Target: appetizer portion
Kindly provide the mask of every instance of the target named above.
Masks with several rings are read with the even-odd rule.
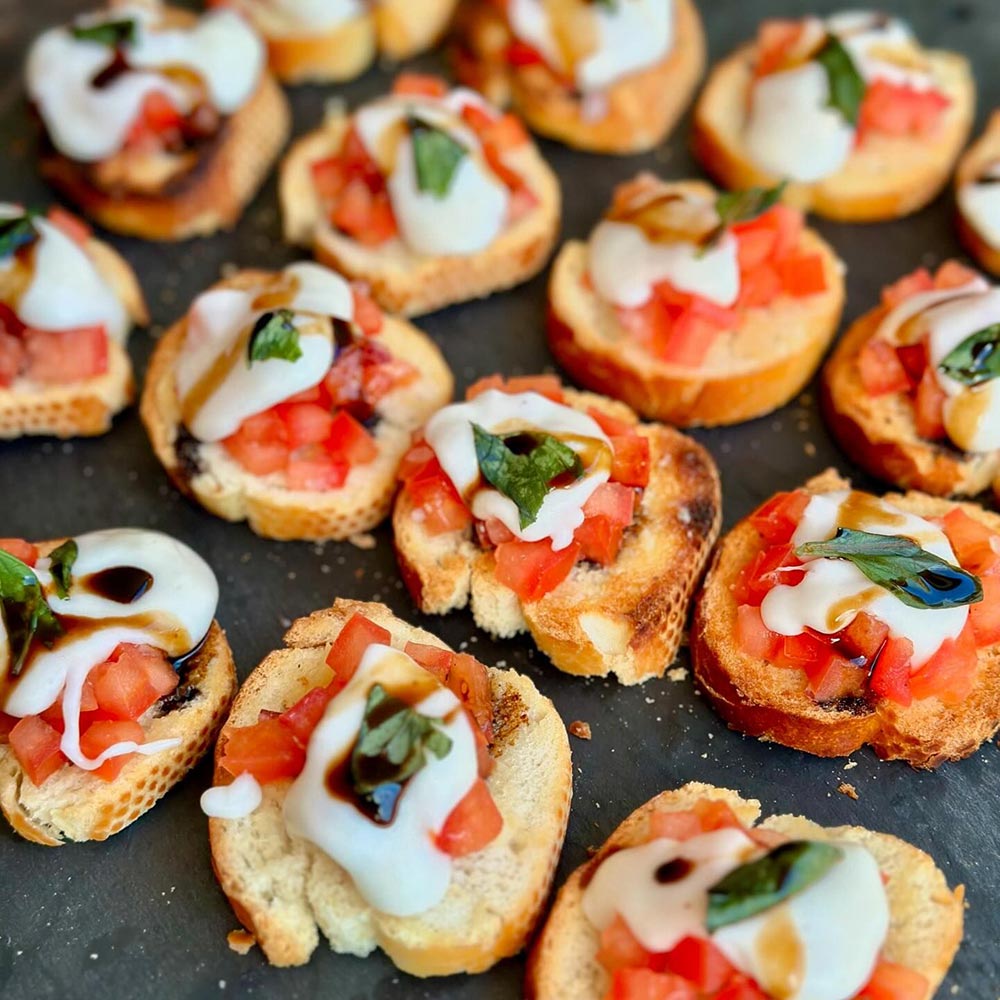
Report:
[[[755,41],[740,48],[713,70],[695,108],[693,148],[707,170],[728,188],[768,185],[787,178],[786,199],[800,208],[842,221],[875,221],[908,215],[930,202],[944,186],[971,128],[976,91],[967,59],[953,52],[923,49],[905,22],[879,13],[852,10],[824,19],[812,16],[797,20],[763,21]]]
[[[662,675],[676,655],[691,598],[719,530],[721,501],[718,473],[706,450],[666,425],[640,424],[630,408],[607,398],[563,388],[555,375],[511,378],[491,376],[469,388],[465,402],[445,407],[432,417],[399,468],[401,486],[393,513],[394,542],[401,571],[415,604],[426,614],[443,614],[469,605],[478,625],[495,636],[508,637],[526,630],[558,669],[579,675],[613,675],[627,685]]]
[[[645,416],[681,426],[730,424],[759,416],[785,404],[801,390],[814,373],[838,325],[844,301],[843,265],[828,245],[804,225],[800,211],[779,203],[780,187],[720,194],[700,181],[664,182],[647,173],[617,187],[610,209],[585,242],[570,241],[560,250],[550,278],[548,336],[553,355],[577,382],[625,401]]]
[[[235,668],[225,635],[214,619],[219,589],[211,568],[189,547],[159,532],[127,528],[91,532],[58,542],[31,543],[17,538],[0,539],[0,809],[20,836],[51,847],[72,841],[105,840],[144,814],[196,764],[216,735],[236,688]]]
[[[517,118],[497,111],[471,90],[451,90],[438,78],[404,74],[397,78],[392,95],[368,103],[352,114],[333,112],[318,130],[295,142],[281,167],[280,196],[286,240],[311,247],[319,260],[369,284],[376,301],[387,310],[410,317],[517,285],[536,274],[548,259],[558,231],[561,199],[558,182]]]
[[[199,16],[178,8],[148,4],[112,8],[76,18],[71,24],[46,31],[32,44],[26,63],[26,91],[44,130],[39,166],[44,177],[83,212],[111,230],[154,240],[177,240],[233,226],[260,185],[288,136],[290,117],[284,94],[266,70],[264,44],[238,13],[219,9]]]
[[[972,144],[959,161],[955,178],[956,190],[958,231],[963,244],[980,265],[994,275],[1000,274],[1000,112],[994,111],[989,120],[984,133]]]
[[[651,149],[666,138],[687,106],[704,69],[705,43],[700,17],[692,0],[470,0],[459,9],[453,54],[457,77],[501,106],[510,102],[535,131],[581,149],[610,154],[633,154]]]
[[[933,276],[923,267],[883,289],[881,305],[859,318],[840,340],[824,370],[822,404],[827,423],[849,456],[869,472],[902,488],[920,489],[933,494],[974,496],[993,484],[1000,490],[1000,290],[975,272],[949,260]]]
[[[14,438],[31,434],[47,434],[65,437],[103,434],[111,427],[112,418],[134,398],[134,381],[126,341],[133,325],[149,322],[144,298],[131,267],[112,247],[95,239],[87,225],[64,209],[53,206],[45,216],[15,204],[0,202],[0,438]]]
[[[962,938],[964,889],[952,889],[930,855],[897,837],[852,826],[826,828],[798,815],[774,815],[759,823],[761,804],[729,790],[698,782],[656,796],[624,819],[593,858],[576,870],[561,890],[530,958],[526,993],[534,1000],[930,1000],[947,972]]]
[[[734,729],[822,756],[843,756],[868,743],[882,759],[902,759],[925,769],[970,755],[1000,727],[1000,516],[970,503],[958,504],[916,492],[879,498],[856,490],[830,470],[794,492],[779,493],[731,531],[720,544],[697,604],[691,639],[695,677],[715,708]]]
[[[480,972],[523,948],[547,897],[565,833],[571,796],[571,762],[566,729],[550,701],[518,672],[488,668],[466,653],[454,653],[434,636],[394,617],[385,605],[337,599],[332,607],[296,621],[285,637],[285,647],[266,656],[241,689],[216,747],[216,787],[205,793],[214,870],[239,919],[254,934],[270,963],[281,966],[306,964],[323,934],[334,951],[364,957],[380,947],[401,970],[419,976]]]
[[[196,298],[188,313],[167,332],[154,351],[142,396],[141,414],[155,452],[176,485],[215,515],[233,521],[246,519],[257,534],[278,539],[343,539],[374,526],[387,515],[396,486],[396,471],[415,429],[451,398],[454,380],[434,342],[408,322],[383,315],[362,290],[321,265],[305,262],[290,265],[280,272],[241,271]]]

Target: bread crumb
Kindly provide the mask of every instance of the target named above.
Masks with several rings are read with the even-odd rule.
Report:
[[[842,782],[838,787],[838,792],[856,801],[859,799],[859,795],[855,787],[851,783]]]
[[[817,450],[816,445],[812,442],[806,442],[803,447],[804,453],[809,457],[813,457],[817,454]]]
[[[684,667],[677,667],[668,670],[666,673],[668,679],[673,682],[685,681],[688,676],[688,669]]]
[[[571,735],[583,740],[590,740],[592,737],[592,732],[589,723],[579,720],[575,720],[568,725],[568,730]]]
[[[230,949],[240,955],[246,955],[257,943],[255,937],[243,928],[238,928],[227,933],[227,942]]]
[[[848,761],[844,766],[843,770],[850,770],[858,766],[857,761]]]
[[[376,539],[371,533],[358,533],[350,536],[347,540],[351,544],[361,550],[370,550],[376,548]]]

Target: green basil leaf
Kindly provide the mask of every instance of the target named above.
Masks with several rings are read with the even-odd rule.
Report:
[[[72,568],[78,556],[78,545],[73,539],[69,539],[53,550],[49,555],[50,566],[49,570],[59,597],[65,599],[68,595],[72,582]]]
[[[909,538],[840,528],[833,539],[800,544],[795,551],[800,558],[830,558],[850,561],[872,582],[884,588],[910,607],[942,609],[974,604],[983,601],[983,590],[979,578],[927,551]]]
[[[737,867],[709,889],[707,928],[710,933],[730,924],[746,919],[775,906],[818,881],[843,855],[842,849],[829,843],[810,841],[792,841],[776,847],[760,858]]]
[[[719,195],[716,200],[716,210],[719,216],[721,227],[727,227],[738,222],[754,219],[775,205],[780,199],[786,186],[786,180],[771,188],[754,187],[743,190],[728,191]]]
[[[275,358],[293,362],[302,357],[299,335],[293,321],[294,314],[289,309],[280,309],[263,313],[255,323],[248,344],[248,366],[255,362]]]
[[[857,124],[860,106],[864,98],[866,87],[865,82],[847,49],[835,35],[828,34],[825,42],[814,58],[821,64],[827,73],[830,94],[828,106],[838,111],[847,123],[853,126]]]
[[[9,676],[16,676],[20,673],[33,642],[36,638],[49,648],[64,630],[48,604],[38,578],[30,567],[5,551],[0,550],[0,611],[7,634],[10,653]]]
[[[90,41],[113,48],[133,43],[137,36],[137,23],[133,18],[112,20],[84,25],[74,25],[71,29],[72,36],[78,40]]]
[[[439,199],[444,198],[447,194],[458,166],[467,153],[467,149],[444,130],[415,118],[411,117],[408,122],[414,157],[417,186],[420,191],[430,193]]]
[[[578,453],[549,434],[516,434],[501,436],[491,434],[477,424],[472,424],[477,462],[484,478],[518,506],[522,530],[534,522],[549,490],[551,481],[564,473],[572,473],[576,479],[582,472],[582,464]],[[506,442],[527,439],[533,446],[526,454],[515,453]]]
[[[970,387],[974,387],[1000,377],[1000,324],[994,324],[974,332],[943,358],[938,367],[944,374]]]
[[[22,215],[0,219],[0,260],[11,255],[22,246],[32,243],[39,237],[33,221],[33,213],[27,212]]]

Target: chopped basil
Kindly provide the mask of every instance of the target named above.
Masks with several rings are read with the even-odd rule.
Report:
[[[430,193],[440,200],[447,195],[459,164],[467,154],[467,149],[445,131],[424,121],[411,117],[408,122],[413,149],[417,186],[420,191]]]
[[[130,18],[124,18],[83,25],[75,25],[70,29],[74,39],[89,41],[115,48],[132,43],[136,40],[137,32],[137,22]]]
[[[248,366],[257,361],[262,361],[275,358],[293,362],[302,357],[302,351],[299,341],[299,334],[293,322],[294,313],[287,309],[279,309],[263,313],[255,323],[248,343]]]
[[[78,545],[74,540],[70,539],[53,550],[48,556],[50,563],[49,570],[59,597],[65,599],[68,595],[72,582],[72,568],[78,556]]]
[[[707,927],[710,933],[733,923],[744,920],[773,907],[816,882],[837,862],[843,858],[843,851],[833,844],[813,841],[792,841],[776,847],[760,858],[737,867],[709,889]]]
[[[865,82],[847,49],[835,35],[828,34],[825,42],[814,58],[822,65],[827,74],[830,92],[828,106],[838,111],[847,123],[853,126],[857,124],[860,106],[863,100],[866,88]]]
[[[974,387],[1000,377],[1000,324],[994,324],[973,333],[947,354],[937,367],[946,375],[970,387]]]
[[[10,256],[19,248],[32,242],[38,238],[38,233],[33,221],[33,213],[27,212],[22,215],[0,219],[0,259]]]
[[[592,4],[603,7],[610,12],[615,12],[617,9],[617,0],[589,0]]]
[[[840,527],[833,539],[800,544],[795,551],[799,557],[841,559],[850,561],[871,581],[887,590],[909,607],[941,609],[974,604],[983,600],[983,588],[977,577],[929,552],[907,537],[879,534]]]
[[[20,672],[33,642],[36,638],[49,648],[64,630],[48,604],[38,578],[30,567],[5,551],[0,550],[0,611],[6,631],[10,654],[9,676],[17,676]]]
[[[472,424],[477,461],[484,478],[518,506],[522,530],[534,522],[549,490],[552,480],[565,473],[571,473],[577,479],[582,472],[582,465],[579,455],[568,446],[549,434],[510,434],[502,436],[491,434],[477,424]],[[532,447],[525,453],[516,453],[507,443],[515,439],[525,442]]]
[[[390,822],[403,784],[426,765],[428,751],[441,760],[452,750],[452,740],[438,728],[438,721],[422,715],[405,702],[386,691],[380,684],[375,684],[369,692],[358,738],[351,755],[350,768],[351,782],[356,793],[373,807],[375,822]]]
[[[720,223],[709,232],[702,242],[699,252],[704,253],[717,243],[728,227],[738,222],[754,219],[775,205],[780,200],[787,183],[783,181],[771,188],[754,187],[742,190],[724,192],[717,197],[715,207]]]

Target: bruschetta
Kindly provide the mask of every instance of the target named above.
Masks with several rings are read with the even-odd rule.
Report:
[[[945,185],[971,129],[976,92],[968,61],[956,53],[922,48],[905,22],[879,13],[851,11],[828,17],[764,21],[755,41],[739,48],[713,70],[694,110],[693,149],[708,172],[725,187],[737,189],[788,181],[783,197],[793,205],[833,219],[856,222],[878,221],[908,215],[930,202]]]
[[[855,826],[823,827],[801,816],[775,815],[760,822],[761,804],[727,789],[691,783],[659,794],[625,818],[594,857],[577,869],[563,886],[530,958],[526,996],[532,1000],[842,1000],[930,1000],[948,971],[963,934],[964,887],[951,888],[931,856],[901,838]]]
[[[488,668],[466,653],[454,653],[433,635],[395,618],[385,605],[337,599],[333,606],[294,622],[281,649],[268,655],[242,686],[216,748],[215,787],[204,794],[214,870],[237,915],[274,966],[304,965],[324,935],[334,951],[363,957],[380,947],[400,969],[418,977],[480,972],[523,948],[547,897],[565,833],[571,796],[571,763],[566,730],[551,702],[516,671]]]
[[[287,84],[340,82],[355,78],[370,66],[379,52],[391,60],[407,59],[432,46],[444,31],[457,4],[457,0],[375,0],[373,5],[364,0],[213,0],[212,6],[231,6],[245,15],[265,40],[270,68],[278,79]]]
[[[334,109],[320,128],[295,142],[280,169],[280,196],[285,237],[289,242],[311,247],[317,258],[353,279],[366,281],[376,301],[388,311],[409,317],[514,286],[537,274],[549,257],[558,231],[561,199],[558,182],[517,118],[498,112],[473,91],[448,88],[439,78],[404,74],[397,79],[392,94],[362,106],[352,114]]]
[[[856,490],[831,470],[796,490],[775,495],[721,541],[698,602],[690,641],[695,678],[717,711],[736,730],[822,756],[842,756],[868,743],[882,759],[901,759],[923,769],[970,755],[1000,727],[1000,516],[971,503],[958,503],[915,492],[878,497]]]
[[[994,275],[1000,274],[1000,112],[993,111],[983,134],[972,144],[959,161],[955,177],[958,231],[964,246],[980,265]]]
[[[102,434],[110,428],[113,419],[134,397],[133,371],[125,345],[133,325],[149,322],[141,287],[127,262],[110,246],[94,238],[88,226],[66,210],[54,206],[45,216],[11,203],[0,203],[0,439],[40,434],[68,437]]]
[[[361,289],[319,264],[301,261],[278,272],[242,270],[196,298],[188,313],[160,339],[151,361],[141,401],[141,414],[154,449],[176,486],[217,516],[233,521],[247,520],[255,532],[274,539],[343,539],[372,527],[387,515],[396,486],[396,471],[416,429],[452,396],[453,378],[440,352],[427,336],[407,322],[382,314]]]
[[[619,398],[648,418],[681,426],[730,424],[765,414],[788,402],[811,379],[837,327],[844,303],[843,265],[821,237],[804,227],[801,212],[778,202],[780,188],[721,194],[701,181],[664,182],[646,173],[616,188],[610,210],[586,241],[569,241],[559,252],[550,277],[548,335],[554,357],[582,386]]]
[[[56,542],[31,543],[14,537],[0,540],[0,809],[20,836],[47,846],[109,838],[145,813],[196,764],[215,738],[236,689],[235,667],[224,632],[214,620],[219,588],[211,568],[189,547],[156,531],[128,528],[90,532]]]
[[[575,0],[554,4],[541,0],[472,0],[460,7],[454,34],[453,59],[458,79],[502,106],[511,102],[533,130],[577,148],[607,154],[634,154],[651,149],[665,139],[687,107],[705,67],[705,42],[700,18],[693,0],[630,0],[624,3]]]
[[[27,94],[43,126],[39,166],[44,177],[64,196],[107,229],[152,240],[177,240],[232,227],[263,181],[288,136],[290,116],[285,96],[267,70],[264,44],[243,18],[231,10],[214,10],[201,15],[155,3],[108,8],[46,31],[31,45],[26,64]]]
[[[922,267],[883,290],[881,305],[860,317],[842,337],[824,370],[822,400],[827,423],[851,459],[873,474],[904,489],[917,489],[940,496],[974,496],[994,485],[1000,489],[1000,326],[1000,291],[971,269],[949,260],[932,274]]]
[[[394,541],[401,572],[416,605],[425,614],[442,614],[470,605],[477,624],[497,638],[526,631],[559,670],[580,675],[614,675],[626,685],[662,675],[677,654],[689,603],[719,530],[721,502],[718,472],[706,450],[669,426],[640,423],[629,407],[608,398],[563,388],[555,375],[503,379],[492,375],[469,388],[466,402],[444,407],[431,418],[400,467],[401,488],[393,512]]]

